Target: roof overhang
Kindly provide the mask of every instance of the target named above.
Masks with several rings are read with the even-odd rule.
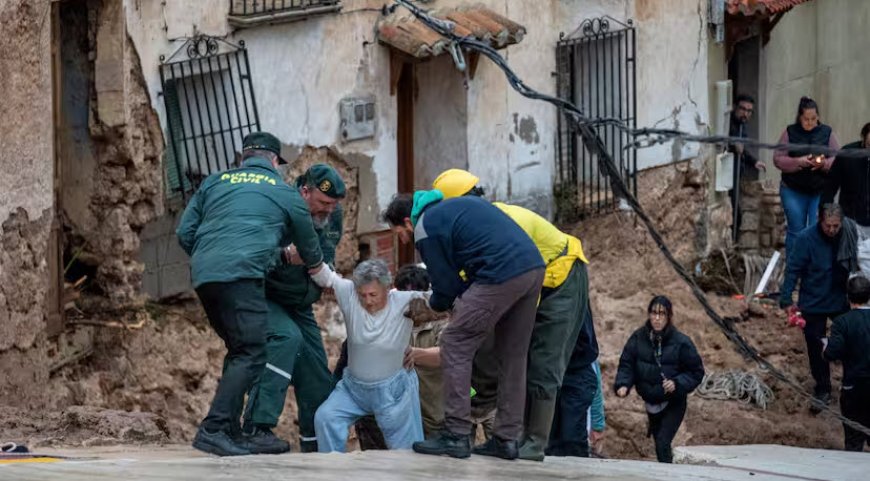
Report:
[[[407,62],[421,62],[445,54],[450,54],[452,47],[451,41],[428,27],[407,11],[402,9],[385,16],[378,22],[376,30],[378,40],[391,49],[392,71],[400,70],[400,64]],[[467,6],[453,9],[429,11],[429,15],[453,22],[455,34],[465,37],[470,37],[488,43],[497,50],[521,42],[527,32],[525,27],[487,8],[478,6],[472,7]],[[468,56],[467,66],[469,78],[473,78],[480,55],[472,52]],[[395,93],[395,82],[398,78],[391,78],[391,93]]]

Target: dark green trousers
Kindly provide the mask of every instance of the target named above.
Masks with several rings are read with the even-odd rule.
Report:
[[[298,309],[285,307],[268,300],[268,312],[266,342],[266,364],[254,386],[250,391],[244,417],[246,426],[255,425],[270,427],[276,426],[284,407],[288,386],[293,383],[297,403],[300,434],[300,444],[303,452],[316,451],[316,440],[314,428],[314,416],[317,409],[328,397],[335,385],[329,370],[320,330],[310,306]]]
[[[532,460],[542,460],[548,442],[556,405],[557,395],[586,316],[589,299],[588,290],[588,273],[586,264],[577,261],[563,284],[556,288],[542,290],[529,350],[526,388],[527,398],[523,440],[520,450],[520,458]]]
[[[589,301],[588,286],[588,273],[586,264],[577,261],[563,284],[556,288],[542,290],[529,350],[529,361],[527,377],[527,393],[531,399],[555,399],[559,389],[585,319]]]

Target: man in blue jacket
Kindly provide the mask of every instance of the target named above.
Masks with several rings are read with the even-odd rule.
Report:
[[[472,363],[475,353],[491,332],[495,332],[495,347],[499,362],[497,411],[492,438],[474,450],[478,454],[514,459],[518,457],[517,443],[522,431],[525,402],[527,357],[544,271],[544,261],[539,251],[527,234],[509,217],[486,200],[476,197],[462,197],[444,200],[441,191],[433,190],[395,196],[383,216],[403,244],[413,240],[430,274],[432,287],[430,306],[437,311],[453,310],[453,317],[441,337],[445,421],[443,430],[436,436],[412,446],[419,453],[464,458],[470,456],[471,407],[470,398]]]
[[[817,401],[827,405],[831,400],[830,366],[822,354],[822,340],[826,335],[828,321],[847,311],[849,307],[846,295],[846,285],[848,273],[837,260],[843,215],[839,205],[828,203],[821,206],[818,223],[800,232],[787,255],[786,271],[780,294],[780,307],[785,309],[793,305],[792,296],[796,283],[800,280],[798,307],[806,322],[804,332],[811,372],[816,384],[814,391]],[[814,404],[810,409],[816,414],[820,411]]]

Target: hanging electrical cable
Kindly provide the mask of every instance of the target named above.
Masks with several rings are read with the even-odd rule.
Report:
[[[799,382],[767,361],[736,329],[733,324],[724,320],[713,308],[700,288],[685,268],[678,262],[652,222],[622,178],[603,141],[593,127],[611,124],[639,139],[633,145],[637,147],[646,147],[678,139],[688,142],[716,144],[740,143],[750,146],[767,149],[810,149],[814,154],[829,155],[841,155],[840,151],[826,147],[797,144],[768,144],[749,139],[723,136],[704,136],[692,134],[673,129],[632,128],[619,119],[607,118],[590,119],[574,104],[563,99],[541,93],[527,86],[515,73],[500,54],[486,42],[470,37],[463,37],[454,33],[455,24],[451,21],[437,18],[407,0],[395,0],[394,6],[401,6],[407,9],[421,22],[459,47],[479,53],[488,58],[502,70],[512,88],[526,98],[548,102],[561,110],[570,121],[588,151],[598,159],[599,168],[609,181],[613,192],[627,203],[643,223],[659,249],[679,276],[685,282],[708,316],[737,348],[740,353],[756,362],[761,368],[805,398],[815,407],[835,417],[844,424],[869,436],[870,429],[845,417],[840,413],[817,399],[803,388]],[[870,156],[870,150],[842,151],[850,155]]]

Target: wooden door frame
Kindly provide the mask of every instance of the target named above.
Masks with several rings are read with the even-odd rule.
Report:
[[[414,62],[402,61],[396,90],[397,104],[397,189],[398,193],[413,193],[415,188],[414,179],[414,98],[416,86]],[[414,246],[398,244],[398,266],[414,262],[416,255]]]
[[[46,292],[46,334],[50,337],[58,335],[63,331],[66,319],[63,300],[64,294],[63,241],[62,224],[60,216],[62,209],[61,203],[62,195],[62,168],[59,132],[62,119],[62,64],[60,43],[61,35],[60,2],[51,2],[51,8],[52,104],[53,173],[52,177],[53,215],[51,223],[49,240],[46,251],[48,270],[48,288]]]

